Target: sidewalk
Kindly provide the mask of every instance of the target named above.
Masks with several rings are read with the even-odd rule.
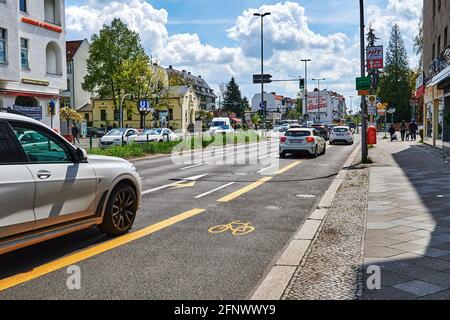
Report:
[[[290,300],[329,299],[333,300],[378,299],[386,300],[405,299],[450,299],[450,165],[425,147],[413,142],[390,142],[386,140],[379,140],[379,144],[369,152],[374,164],[369,166],[360,165],[358,157],[347,171],[346,178],[339,189],[320,229],[292,278],[282,298]],[[373,283],[373,273],[366,273],[374,267],[380,269],[381,290],[370,290],[366,283]]]
[[[424,146],[406,142],[390,143],[384,141],[370,153],[375,164],[370,170],[367,220],[368,220],[364,250],[365,268],[373,264],[381,268],[381,290],[369,290],[363,285],[363,299],[450,299],[450,166],[440,158],[433,156]]]

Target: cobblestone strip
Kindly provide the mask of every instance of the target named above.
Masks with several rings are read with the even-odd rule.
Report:
[[[358,299],[362,291],[362,270],[364,239],[366,221],[367,199],[369,169],[365,166],[357,165],[349,170],[343,183],[337,193],[332,206],[321,228],[305,256],[300,266],[296,271],[282,298],[286,300],[351,300]]]

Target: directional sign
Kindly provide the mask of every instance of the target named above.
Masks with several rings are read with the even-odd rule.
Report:
[[[259,105],[261,109],[266,109],[267,107],[267,103],[265,100],[263,103],[262,101]]]
[[[362,91],[369,90],[371,86],[371,81],[370,77],[359,77],[361,78],[356,78],[356,90],[358,91]]]
[[[256,84],[266,83],[270,83],[272,82],[271,77],[272,79],[272,75],[268,74],[260,75],[262,74],[256,74],[258,75],[253,75],[253,83]]]
[[[369,104],[368,107],[368,115],[376,115],[377,110],[376,109],[375,105],[371,104]]]
[[[383,46],[376,46],[372,47],[368,47],[367,50],[367,68],[368,70],[375,69],[383,69],[384,67],[384,57]]]

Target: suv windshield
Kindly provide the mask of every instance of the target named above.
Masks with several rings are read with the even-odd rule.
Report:
[[[162,131],[162,129],[150,129],[146,131],[142,134],[145,135],[160,135]]]
[[[115,129],[111,131],[106,135],[111,136],[122,136],[125,132],[126,130],[119,129]]]
[[[214,123],[213,121],[211,127],[222,127],[226,125],[225,121],[215,121]]]

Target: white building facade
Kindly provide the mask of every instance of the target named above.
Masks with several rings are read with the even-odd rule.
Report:
[[[341,95],[335,92],[324,90],[318,91],[310,92],[309,91],[307,101],[304,105],[303,115],[307,115],[308,120],[317,123],[328,125],[338,122],[345,118],[346,114],[346,105],[345,98]]]
[[[62,93],[62,100],[61,105],[65,107],[71,107],[78,111],[82,108],[90,104],[92,96],[89,92],[83,90],[82,85],[87,74],[87,62],[89,55],[89,42],[85,38],[84,40],[74,41],[66,41],[67,77],[67,90]]]
[[[60,105],[60,92],[66,90],[67,86],[65,46],[64,0],[0,0],[0,105],[7,108],[11,108],[24,113],[58,130],[60,129],[59,109]],[[55,104],[55,113],[53,117],[49,109],[50,104]]]

